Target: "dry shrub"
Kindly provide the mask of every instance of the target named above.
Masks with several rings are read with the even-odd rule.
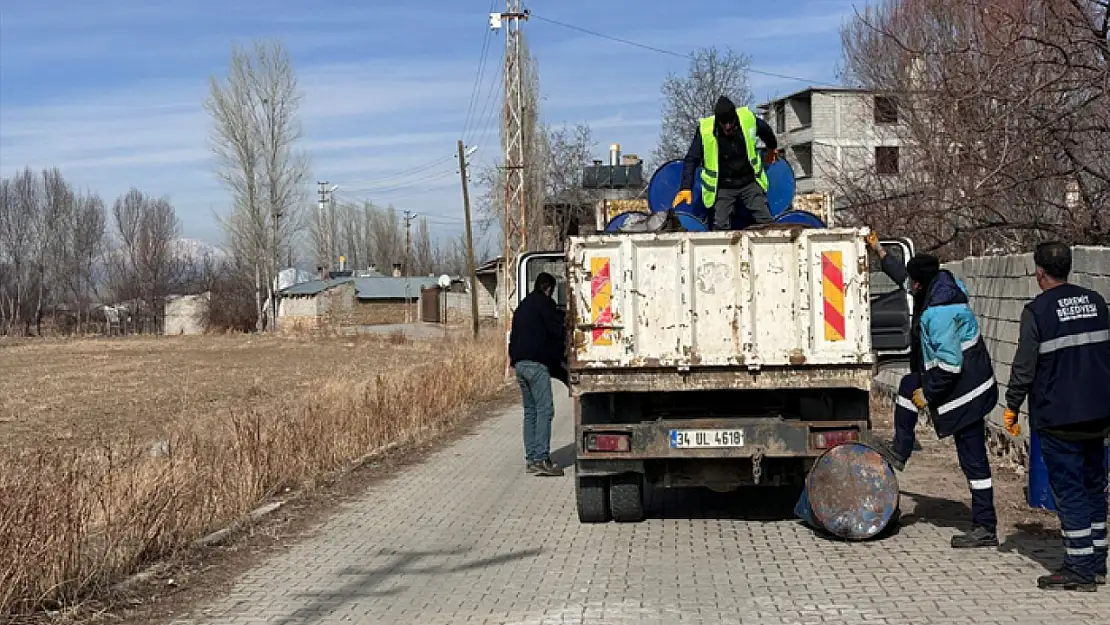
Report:
[[[0,615],[22,614],[65,606],[105,593],[111,585],[154,561],[189,546],[194,540],[245,515],[261,501],[288,488],[306,487],[375,449],[451,425],[467,404],[494,396],[502,387],[503,346],[497,341],[461,341],[413,344],[411,350],[426,352],[416,366],[393,369],[364,380],[355,372],[325,381],[304,401],[275,409],[247,407],[229,414],[195,419],[178,426],[168,439],[155,445],[105,441],[83,449],[41,448],[2,459],[6,469],[0,474]]]

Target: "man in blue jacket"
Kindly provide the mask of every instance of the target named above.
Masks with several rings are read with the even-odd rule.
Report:
[[[1006,396],[1005,425],[1012,435],[1019,436],[1018,412],[1028,396],[1030,425],[1039,435],[1044,460],[1060,520],[1065,549],[1064,568],[1038,579],[1039,588],[1093,591],[1107,580],[1107,474],[1105,441],[1110,432],[1110,316],[1105,299],[1096,292],[1067,282],[1072,262],[1070,247],[1056,241],[1039,245],[1034,252],[1037,282],[1042,291],[1021,313],[1019,339]]]
[[[973,528],[965,534],[953,537],[951,544],[953,548],[965,548],[997,546],[997,519],[993,501],[993,485],[986,447],[985,418],[998,402],[998,391],[990,356],[980,335],[978,323],[970,307],[967,291],[962,282],[948,271],[941,270],[937,257],[919,253],[905,266],[914,296],[914,336],[919,345],[914,357],[920,360],[901,381],[894,414],[895,434],[892,449],[884,450],[894,468],[902,471],[914,448],[916,425],[920,411],[929,411],[938,438],[953,436],[960,466],[968,481],[971,493]]]
[[[509,357],[522,393],[524,418],[523,434],[527,472],[542,476],[560,476],[564,474],[563,469],[549,459],[552,420],[555,416],[551,384],[552,371],[561,372],[565,348],[565,322],[552,296],[556,287],[556,279],[548,273],[540,273],[535,280],[533,291],[522,300],[513,315],[509,345]]]

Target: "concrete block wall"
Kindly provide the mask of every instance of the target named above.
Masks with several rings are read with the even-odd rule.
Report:
[[[1024,465],[1027,454],[1029,437],[1028,418],[1024,410],[1021,415],[1022,434],[1018,439],[1008,436],[1002,425],[1004,398],[1018,341],[1020,316],[1025,305],[1040,293],[1035,280],[1035,267],[1031,253],[1021,255],[986,257],[973,257],[944,265],[965,282],[970,294],[972,307],[981,325],[981,332],[992,358],[1000,388],[999,404],[988,419],[992,449],[999,455]],[[1073,249],[1073,271],[1070,280],[1074,283],[1097,291],[1110,301],[1110,247],[1090,247],[1078,246]]]

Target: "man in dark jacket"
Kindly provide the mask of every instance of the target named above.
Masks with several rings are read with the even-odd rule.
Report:
[[[895,469],[902,470],[913,451],[916,425],[920,411],[929,411],[938,438],[954,437],[959,463],[968,481],[971,493],[973,527],[968,533],[953,537],[951,544],[954,548],[997,546],[997,519],[993,501],[993,486],[986,448],[985,419],[997,403],[998,392],[990,356],[980,335],[978,323],[970,307],[966,289],[960,280],[946,270],[941,270],[937,257],[919,253],[905,266],[915,299],[913,326],[919,350],[914,354],[910,374],[903,377],[896,400],[894,416],[895,435],[892,449],[884,450]]]
[[[1110,317],[1105,300],[1097,292],[1068,283],[1072,261],[1070,248],[1060,242],[1039,244],[1034,253],[1037,284],[1043,290],[1022,312],[1017,346],[1006,396],[1005,426],[1013,436],[1021,434],[1017,414],[1028,396],[1030,427],[1039,434],[1043,457],[1059,516],[1065,547],[1065,557],[1063,569],[1037,579],[1039,588],[1093,591],[1107,580],[1107,474],[1105,440],[1110,433]]]
[[[747,107],[738,107],[722,95],[715,105],[713,116],[701,119],[685,158],[680,190],[673,202],[674,209],[683,203],[692,203],[692,190],[695,182],[701,185],[701,197],[706,207],[713,212],[712,230],[730,230],[733,214],[741,207],[747,210],[756,225],[772,222],[766,194],[768,184],[763,165],[773,163],[778,154],[777,140],[770,126]],[[756,150],[755,137],[762,139],[768,152],[762,160]],[[700,165],[703,169],[700,181],[695,181],[696,170]]]
[[[543,476],[562,476],[563,469],[551,461],[549,456],[551,431],[554,409],[551,384],[551,370],[562,370],[565,347],[565,322],[552,297],[556,284],[555,278],[547,273],[540,273],[535,280],[533,291],[523,299],[513,314],[509,345],[509,357],[522,393],[524,419],[523,434],[527,472]]]

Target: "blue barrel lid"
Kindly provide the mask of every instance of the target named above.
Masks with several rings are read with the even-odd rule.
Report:
[[[679,222],[686,231],[695,232],[707,232],[709,229],[705,221],[694,214],[680,210],[682,207],[681,205],[674,213]]]
[[[817,228],[825,228],[827,227],[823,220],[811,212],[799,210],[793,210],[781,214],[774,219],[775,223],[788,224],[797,224]]]

